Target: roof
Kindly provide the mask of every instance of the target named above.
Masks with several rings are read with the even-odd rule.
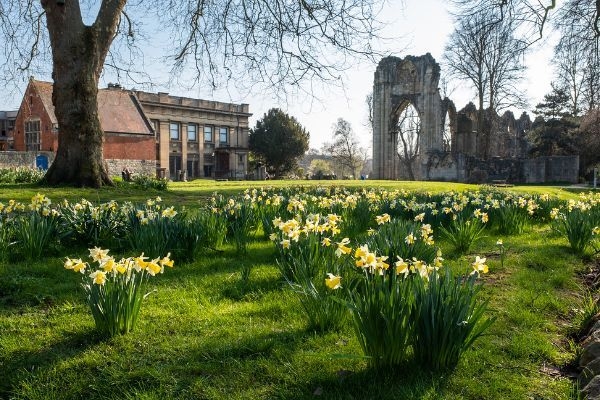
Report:
[[[99,89],[98,94],[98,114],[101,126],[104,132],[109,133],[132,134],[144,134],[153,135],[150,123],[141,109],[137,100],[131,92],[123,90],[109,89]],[[53,83],[33,80],[31,82],[37,91],[52,122],[57,123],[54,107],[52,103],[52,99]]]
[[[49,118],[53,124],[57,124],[57,120],[55,115],[55,111],[52,100],[53,84],[49,82],[40,81],[34,80],[29,80],[34,87],[38,93],[43,104],[48,113]]]

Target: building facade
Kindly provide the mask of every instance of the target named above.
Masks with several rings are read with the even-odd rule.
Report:
[[[150,175],[154,175],[156,170],[155,141],[155,135],[149,120],[145,116],[135,96],[128,92],[122,90],[100,89],[98,93],[98,114],[101,126],[105,134],[103,154],[106,161],[110,175],[120,175],[121,169],[126,167],[135,173]],[[26,90],[20,107],[16,116],[13,132],[14,150],[24,152],[55,152],[57,148],[59,127],[52,102],[52,95],[53,87],[52,83],[39,81],[31,79]]]
[[[13,131],[17,114],[17,111],[0,111],[0,151],[6,151],[12,149],[13,145]]]
[[[235,104],[173,96],[163,93],[151,93],[140,91],[134,92],[156,133],[156,159],[158,170],[164,172],[166,177],[176,180],[186,176],[190,179],[202,177],[236,179],[244,179],[248,171],[248,141],[250,112],[248,104]]]

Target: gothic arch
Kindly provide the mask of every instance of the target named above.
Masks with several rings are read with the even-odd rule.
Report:
[[[442,111],[442,101],[439,93],[438,86],[440,75],[440,67],[428,52],[427,54],[419,57],[408,56],[403,59],[396,57],[387,57],[381,60],[375,73],[373,95],[373,176],[378,179],[397,179],[396,160],[397,137],[395,129],[400,113],[408,104],[412,104],[419,114],[422,130],[419,140],[419,146],[422,151],[422,158],[430,151],[442,151],[443,145],[442,134],[446,108]],[[419,179],[425,176],[426,159],[421,159],[416,162],[416,178]],[[456,115],[455,111],[451,114]]]

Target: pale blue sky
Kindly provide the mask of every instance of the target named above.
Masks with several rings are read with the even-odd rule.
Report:
[[[364,147],[370,147],[371,137],[366,127],[367,109],[365,98],[372,89],[373,75],[376,65],[367,63],[358,64],[345,74],[343,87],[328,86],[322,87],[316,86],[315,94],[318,99],[312,99],[306,96],[289,95],[284,103],[268,93],[239,93],[233,88],[223,88],[213,93],[206,93],[199,89],[189,90],[177,86],[165,87],[156,87],[156,91],[166,91],[175,95],[249,104],[252,113],[251,126],[270,108],[278,107],[294,116],[307,128],[311,136],[311,147],[320,148],[324,142],[330,140],[333,126],[338,118],[344,118],[350,122]],[[391,0],[382,14],[388,24],[384,32],[384,36],[395,39],[384,42],[381,47],[386,48],[390,55],[401,57],[408,55],[421,55],[429,52],[440,63],[444,47],[453,27],[451,18],[446,8],[448,2],[441,0]],[[528,69],[527,77],[521,85],[530,100],[529,112],[549,89],[553,71],[548,67],[552,46],[546,46],[545,50],[529,54],[527,58]],[[475,97],[468,83],[452,82],[456,90],[449,95],[459,109]],[[145,54],[146,70],[157,83],[166,76],[167,71],[157,67],[159,54]],[[19,93],[15,96],[0,99],[0,110],[16,109],[20,102]],[[103,85],[114,81],[113,77],[104,77]],[[50,79],[39,75],[39,79]],[[513,110],[519,114],[522,110]]]

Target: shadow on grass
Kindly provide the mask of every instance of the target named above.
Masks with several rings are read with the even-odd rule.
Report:
[[[356,372],[340,369],[335,375],[322,378],[316,378],[293,390],[294,393],[282,393],[279,398],[296,400],[313,398],[343,400],[348,399],[375,400],[418,399],[428,395],[432,398],[442,397],[449,376],[441,373],[434,373],[418,369],[418,367],[411,365],[404,365],[393,371],[367,368]]]
[[[75,356],[83,352],[90,347],[102,341],[104,338],[92,329],[82,331],[63,333],[59,340],[40,349],[23,349],[4,354],[0,358],[0,365],[6,373],[2,373],[3,377],[0,381],[0,398],[9,398],[15,387],[19,382],[22,375],[28,373],[52,368],[56,363]]]

